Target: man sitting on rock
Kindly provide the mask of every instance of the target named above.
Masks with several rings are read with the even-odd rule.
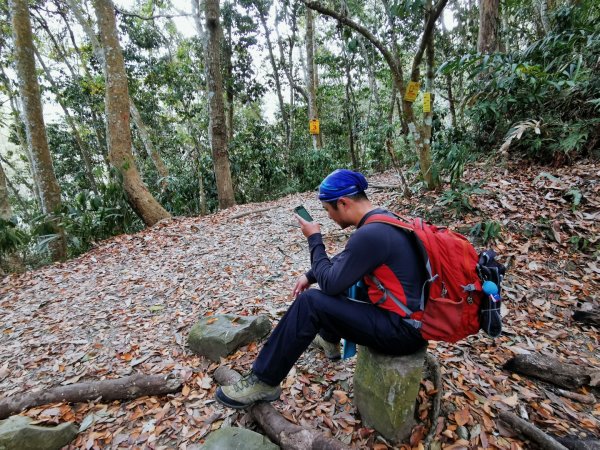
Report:
[[[311,258],[311,269],[297,280],[293,293],[296,299],[282,318],[260,352],[250,373],[235,384],[217,388],[216,400],[231,408],[245,408],[258,401],[272,401],[279,398],[281,391],[280,384],[300,356],[311,344],[323,350],[328,359],[340,359],[339,343],[341,338],[389,355],[407,355],[421,350],[427,343],[399,306],[379,289],[371,276],[373,274],[384,283],[384,287],[413,311],[418,311],[424,283],[427,277],[424,265],[415,242],[407,233],[388,224],[374,223],[363,225],[368,217],[374,214],[392,214],[383,209],[374,207],[365,193],[369,183],[361,173],[343,169],[334,171],[324,179],[319,188],[319,198],[330,219],[334,221],[343,229],[352,226],[357,227],[342,252],[330,259],[326,253],[319,225],[296,216],[302,232],[308,241]],[[362,279],[368,288],[368,301],[357,301],[346,296],[348,289]],[[308,288],[317,281],[320,290]]]

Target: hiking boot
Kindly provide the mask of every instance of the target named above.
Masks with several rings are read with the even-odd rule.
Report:
[[[331,360],[339,360],[341,357],[339,346],[339,343],[332,343],[327,341],[318,334],[314,339],[311,344],[312,347],[317,348],[322,350],[327,358]]]
[[[238,409],[246,408],[259,401],[266,401],[268,402],[276,400],[280,397],[281,391],[280,386],[271,386],[259,380],[252,371],[250,374],[241,379],[236,383],[232,385],[219,387],[216,392],[215,398],[222,404],[231,408]]]

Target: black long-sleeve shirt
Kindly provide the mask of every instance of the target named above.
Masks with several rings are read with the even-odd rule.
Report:
[[[352,285],[384,264],[392,271],[405,294],[408,306],[413,312],[419,309],[422,288],[427,276],[414,239],[406,232],[388,224],[380,223],[370,223],[364,226],[365,219],[374,214],[392,214],[383,209],[377,208],[366,214],[357,225],[357,229],[350,237],[344,250],[331,259],[327,256],[320,232],[312,235],[308,238],[312,269],[305,274],[311,283],[316,281],[324,293],[331,295],[343,294]],[[383,308],[398,312],[398,308],[390,301],[382,305]],[[388,289],[394,288],[386,285]]]

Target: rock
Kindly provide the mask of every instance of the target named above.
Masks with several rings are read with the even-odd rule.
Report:
[[[425,350],[406,356],[390,356],[378,354],[367,348],[360,346],[354,376],[354,395],[355,403],[364,423],[376,430],[387,439],[398,443],[408,440],[411,430],[415,423],[415,404],[423,374],[423,368],[425,357]]]
[[[270,441],[267,437],[247,429],[232,427],[226,427],[213,432],[209,435],[201,449],[202,450],[278,450],[280,447]]]
[[[193,352],[199,355],[205,356],[214,361],[219,361],[220,357],[224,357],[231,353],[241,346],[245,345],[264,336],[270,332],[271,328],[270,322],[266,316],[239,316],[231,314],[217,315],[203,318],[194,325],[190,331],[188,338],[188,345]]]
[[[78,433],[78,429],[74,424],[70,422],[50,427],[44,426],[32,425],[33,420],[24,416],[12,416],[7,419],[0,421],[0,450],[57,450],[63,447],[72,441]]]

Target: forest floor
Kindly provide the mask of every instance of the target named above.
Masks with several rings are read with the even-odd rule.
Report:
[[[310,266],[307,246],[290,210],[302,202],[321,224],[329,254],[341,250],[350,232],[341,230],[329,220],[312,192],[287,196],[276,201],[242,205],[205,217],[175,218],[133,235],[121,235],[99,243],[93,250],[73,260],[2,279],[0,290],[0,398],[27,391],[142,372],[148,374],[176,372],[185,382],[182,392],[164,397],[144,397],[130,402],[58,404],[30,409],[23,413],[43,423],[77,421],[83,430],[69,448],[196,448],[211,431],[227,425],[252,427],[248,414],[219,406],[213,399],[216,386],[211,376],[218,365],[191,353],[186,346],[187,333],[199,317],[218,313],[267,314],[275,324],[293,300],[290,294],[296,278]],[[428,349],[440,359],[443,383],[442,417],[436,438],[447,448],[527,448],[529,444],[511,433],[496,417],[499,410],[513,411],[549,434],[585,437],[600,435],[600,404],[584,405],[560,395],[551,385],[504,371],[501,365],[516,354],[540,353],[593,369],[600,369],[599,330],[572,322],[572,310],[600,304],[600,165],[587,162],[559,169],[513,163],[506,169],[483,164],[469,166],[463,179],[482,182],[483,192],[469,197],[476,209],[456,219],[449,204],[440,205],[449,192],[426,192],[407,200],[394,190],[370,189],[373,202],[405,215],[420,215],[465,233],[483,222],[495,221],[501,225],[500,236],[488,244],[498,251],[509,268],[504,294],[508,310],[503,335],[494,341],[481,333],[455,344],[431,343]],[[272,403],[288,420],[325,432],[357,448],[392,448],[383,438],[362,424],[352,400],[352,380],[355,358],[332,363],[314,350],[307,350],[283,384],[282,400]],[[249,369],[262,343],[252,343],[220,362],[242,372]],[[431,384],[424,381],[420,395],[421,413],[425,417],[432,393]],[[397,177],[391,172],[370,177],[373,184],[398,184]],[[426,428],[414,430],[411,442],[397,448],[417,448]],[[239,213],[268,208],[236,219]],[[475,238],[477,246],[482,247],[481,236]]]

